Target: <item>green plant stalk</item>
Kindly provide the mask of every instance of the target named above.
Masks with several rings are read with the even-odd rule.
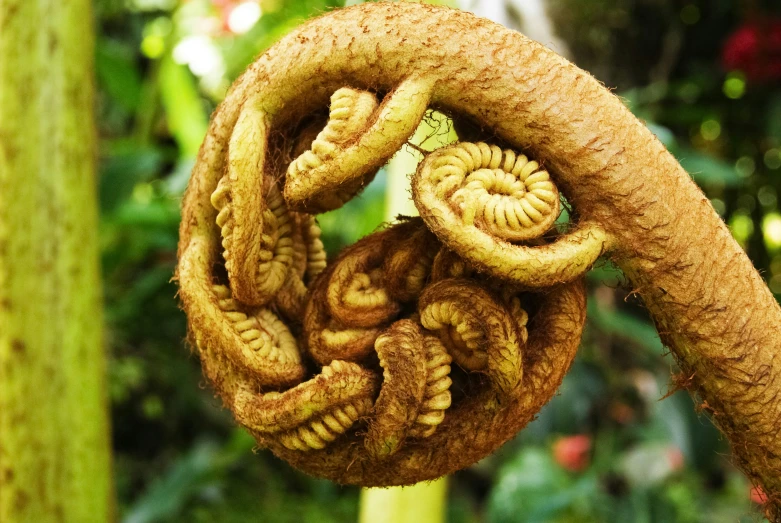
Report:
[[[359,523],[405,523],[413,521],[419,521],[429,523],[441,523],[445,521],[446,512],[447,476],[434,481],[421,483],[408,487],[376,488],[365,488],[361,490],[360,502]]]
[[[105,370],[102,337],[102,312],[98,255],[96,181],[96,135],[94,123],[93,32],[90,0],[0,0],[0,521],[11,523],[26,521],[45,522],[63,521],[102,522],[114,519]]]

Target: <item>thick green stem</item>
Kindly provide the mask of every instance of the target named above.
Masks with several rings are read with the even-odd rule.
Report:
[[[90,0],[0,0],[0,522],[108,521],[114,518],[102,329],[95,176],[95,128],[93,122],[93,34]]]
[[[359,523],[405,523],[413,521],[419,521],[429,523],[441,523],[445,521],[446,511],[447,476],[431,482],[419,483],[410,487],[372,488],[365,488],[361,490]]]

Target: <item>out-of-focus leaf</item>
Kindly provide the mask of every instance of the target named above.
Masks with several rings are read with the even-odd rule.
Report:
[[[126,45],[119,42],[107,39],[99,39],[96,45],[95,62],[96,74],[99,82],[112,99],[129,112],[135,111],[140,99],[142,81],[136,64],[134,51]]]
[[[691,429],[691,425],[692,421],[689,415],[692,407],[690,398],[685,392],[680,391],[665,399],[658,401],[654,404],[652,411],[652,415],[655,419],[655,421],[663,425],[667,434],[667,440],[671,442],[683,452],[688,457],[693,456]]]
[[[550,495],[560,496],[571,484],[571,479],[564,470],[555,463],[549,452],[541,448],[530,447],[522,450],[509,462],[502,467],[489,501],[489,521],[496,523],[514,521],[519,521],[518,516],[523,515],[525,521],[532,521],[552,516],[567,506],[567,499],[562,499],[556,504],[551,503]]]
[[[718,469],[724,463],[718,459],[714,459],[714,456],[728,456],[729,452],[728,442],[706,414],[695,410],[693,399],[684,392],[676,394],[684,405],[683,414],[689,417],[689,428],[691,435],[691,454],[687,454],[687,449],[683,448],[689,466],[693,467],[705,473],[710,473]]]
[[[636,114],[643,112],[644,108],[660,101],[668,94],[668,86],[661,82],[656,82],[645,86],[628,89],[620,93],[620,97],[626,106]]]
[[[675,146],[677,142],[675,136],[669,128],[649,121],[644,122],[648,128],[660,141],[664,145],[669,148]]]
[[[654,327],[647,321],[636,317],[618,309],[607,309],[601,307],[592,299],[587,305],[588,317],[597,328],[606,333],[635,343],[650,353],[657,355],[663,352],[663,345]]]
[[[121,147],[120,150],[112,152],[102,161],[100,181],[100,200],[101,210],[105,213],[111,211],[130,196],[136,184],[140,182],[148,181],[160,172],[164,157],[160,150],[152,147]]]
[[[177,164],[174,169],[164,181],[165,191],[169,194],[175,196],[181,196],[187,186],[195,162],[194,158],[183,158]]]
[[[245,34],[233,39],[225,55],[226,69],[229,78],[234,78],[240,74],[254,58],[263,52],[267,48],[306,19],[323,13],[330,9],[343,6],[343,0],[298,0],[281,2],[278,10],[263,15],[255,26]]]
[[[120,403],[127,400],[132,390],[138,388],[144,381],[145,377],[143,363],[140,358],[129,356],[131,357],[115,358],[110,361],[108,386],[109,396],[113,403]]]
[[[155,199],[148,203],[142,203],[130,201],[117,210],[114,221],[115,224],[127,226],[160,226],[175,225],[178,221],[180,216],[177,202],[171,202],[160,199]]]
[[[143,307],[158,295],[167,287],[171,278],[171,268],[166,265],[149,269],[139,277],[134,279],[132,287],[128,289],[122,289],[122,301],[107,311],[107,320],[114,321],[133,318],[134,315],[138,315],[138,310]]]
[[[565,377],[557,395],[553,397],[551,401],[543,407],[536,419],[525,428],[518,436],[522,441],[540,443],[548,439],[551,433],[576,433],[584,430],[596,404],[602,400],[606,390],[605,378],[596,367],[584,362],[580,359],[576,359],[571,369]]]
[[[699,183],[716,183],[728,187],[734,187],[741,184],[742,180],[732,165],[709,155],[701,153],[691,148],[679,147],[673,151],[680,163],[689,174]]]
[[[768,137],[774,138],[777,142],[781,142],[781,94],[776,94],[771,100],[768,106],[768,110],[766,116],[766,133]]]
[[[622,458],[619,465],[620,470],[633,486],[642,487],[649,487],[660,483],[676,472],[675,462],[670,455],[671,450],[670,446],[662,443],[649,443],[641,445],[629,450]]]
[[[170,258],[170,265],[173,265],[178,237],[177,231],[180,214],[178,201],[172,198],[153,197],[149,202],[139,202],[131,198],[119,205],[110,216],[105,216],[101,225],[102,263],[105,273],[110,274],[124,266],[123,272],[138,270],[130,268],[137,263],[142,263],[144,259],[152,254],[163,255]],[[145,271],[151,268],[147,260]]]
[[[607,286],[614,288],[624,285],[626,279],[622,271],[614,264],[609,260],[599,260],[592,269],[586,276],[589,283],[597,284]]]
[[[131,9],[141,12],[146,12],[169,11],[176,6],[177,0],[134,0],[128,3]]]
[[[548,450],[537,447],[529,447],[523,449],[510,461],[502,467],[488,503],[488,521],[492,523],[516,522],[535,523],[558,521],[564,512],[577,505],[587,504],[597,495],[598,483],[594,475],[586,475],[576,480],[556,464]],[[579,521],[591,521],[588,515],[579,511]]]
[[[198,90],[194,77],[187,68],[174,62],[170,54],[166,54],[161,60],[159,75],[161,97],[170,131],[180,148],[182,156],[191,158],[195,157],[205,136],[208,124],[208,116]]]
[[[707,106],[683,104],[670,104],[657,109],[655,113],[655,121],[661,121],[670,126],[685,126],[698,125],[704,120],[713,115],[713,109]]]
[[[149,489],[135,504],[124,519],[124,523],[150,523],[173,516],[179,512],[187,500],[208,477],[213,471],[218,460],[218,450],[214,444],[209,442],[201,442],[176,462],[168,472],[152,484]]]
[[[236,429],[223,448],[218,448],[212,441],[201,441],[176,461],[166,473],[153,483],[129,510],[123,521],[125,523],[150,523],[172,518],[180,513],[189,499],[200,490],[207,487],[220,477],[228,467],[247,454],[256,443],[244,430]]]
[[[482,519],[476,507],[471,503],[467,492],[461,492],[451,483],[449,490],[447,502],[447,510],[446,521],[449,523],[480,523]]]
[[[385,190],[386,174],[383,168],[360,196],[351,200],[341,208],[319,215],[317,219],[323,231],[323,240],[330,256],[334,254],[343,247],[352,243],[374,231],[385,219]]]

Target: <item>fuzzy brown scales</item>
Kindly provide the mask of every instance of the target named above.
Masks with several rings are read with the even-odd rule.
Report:
[[[376,98],[373,93],[347,88],[340,88],[331,96],[329,118],[324,128],[316,135],[308,149],[300,154],[287,168],[287,177],[293,182],[313,175],[338,159],[350,142],[355,140],[367,126],[378,105]],[[324,211],[338,208],[348,201],[376,175],[376,168],[367,170],[361,176],[337,188],[325,186],[315,192],[310,190],[306,207],[311,210]]]
[[[367,356],[356,356],[354,364],[379,377],[380,369],[372,355],[377,334],[399,319],[417,320],[413,288],[462,276],[492,297],[491,306],[507,310],[518,333],[527,320],[518,305],[531,301],[527,343],[515,335],[523,376],[510,402],[475,373],[467,376],[465,397],[455,399],[429,438],[406,437],[390,455],[378,460],[361,450],[372,413],[320,450],[290,450],[274,439],[270,449],[303,470],[343,482],[371,485],[405,484],[446,474],[482,458],[520,429],[555,392],[574,355],[583,322],[583,291],[578,281],[599,256],[608,255],[624,272],[645,301],[666,342],[689,375],[693,391],[715,408],[714,419],[730,438],[737,460],[770,497],[769,510],[775,510],[781,497],[781,444],[777,428],[781,413],[781,309],[706,198],[657,139],[603,86],[560,56],[516,33],[458,10],[407,3],[374,3],[335,11],[301,26],[262,55],[234,85],[214,116],[184,201],[178,268],[182,301],[199,345],[204,368],[228,407],[235,409],[237,391],[267,392],[247,367],[232,324],[212,293],[213,284],[229,285],[242,307],[268,305],[284,284],[296,256],[279,252],[283,217],[274,211],[273,188],[283,195],[287,212],[318,208],[355,191],[406,142],[429,107],[451,114],[460,129],[487,129],[503,146],[481,145],[478,131],[473,145],[463,144],[429,153],[413,177],[413,197],[427,228],[455,259],[433,260],[434,279],[420,280],[429,262],[410,267],[411,286],[384,273],[396,264],[409,267],[402,242],[361,268],[339,288],[352,292],[374,290],[400,305],[396,314],[371,316],[382,325],[336,329],[332,355],[317,358],[321,366],[339,358],[340,329],[372,329]],[[313,126],[336,92],[362,104],[375,96],[378,107],[357,111],[349,124]],[[326,275],[335,273],[330,266],[314,283],[305,308],[316,311],[323,330],[334,317]],[[574,212],[569,232],[527,242],[545,231],[557,210],[556,189],[565,195]],[[228,238],[226,259],[221,259],[219,215],[209,201],[215,190]],[[288,164],[309,150],[319,159],[292,167]],[[328,126],[344,134],[330,134],[331,147],[316,143]],[[270,278],[276,254],[285,278]],[[505,293],[505,287],[535,292],[521,296]]]
[[[241,388],[234,396],[233,411],[238,421],[257,435],[260,443],[264,445],[278,444],[290,450],[306,451],[312,449],[322,449],[353,426],[358,419],[368,413],[372,406],[378,383],[377,376],[353,363],[334,360],[315,377],[284,392],[258,393],[252,389]]]
[[[421,295],[419,305],[421,323],[423,327],[438,334],[455,361],[465,370],[486,373],[496,393],[511,399],[515,397],[522,384],[523,366],[521,348],[528,337],[525,326],[527,314],[522,309],[516,308],[517,318],[513,317],[509,308],[491,292],[475,281],[456,279],[448,279],[429,285]]]
[[[399,320],[375,340],[375,347],[383,373],[383,385],[374,407],[373,419],[369,426],[364,445],[372,458],[379,459],[387,458],[398,451],[416,419],[425,395],[427,379],[426,351],[422,350],[423,338],[420,327],[413,320]]]
[[[401,303],[391,298],[384,283],[386,275],[381,268],[390,244],[386,241],[389,236],[397,237],[398,226],[391,229],[371,235],[344,250],[326,269],[313,284],[303,319],[303,340],[310,356],[319,364],[327,364],[335,358],[356,361],[364,359],[373,349],[375,340],[382,330],[400,315]]]
[[[410,220],[394,227],[393,234],[387,237],[385,241],[391,247],[383,263],[383,283],[389,295],[394,299],[400,302],[408,302],[416,299],[426,284],[433,264],[434,258],[440,249],[440,245],[434,234],[424,227],[420,226],[419,220]]]

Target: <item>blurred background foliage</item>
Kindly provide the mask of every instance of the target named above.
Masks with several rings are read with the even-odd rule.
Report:
[[[306,18],[343,5],[343,0],[97,0],[96,71],[99,89],[101,235],[107,318],[115,466],[121,519],[130,523],[183,521],[352,522],[357,516],[357,490],[305,477],[265,452],[252,454],[254,441],[235,426],[205,385],[196,357],[184,348],[185,318],[177,307],[173,282],[180,200],[210,115],[230,84],[257,54]],[[526,430],[492,457],[452,477],[448,512],[450,522],[560,521],[707,522],[761,521],[757,503],[762,497],[730,463],[727,444],[688,395],[676,391],[670,374],[677,372],[640,303],[614,268],[604,264],[590,274],[589,322],[576,363],[558,395]],[[614,90],[675,154],[706,193],[777,295],[781,295],[781,89],[781,8],[772,0],[547,0],[548,15],[573,60]],[[319,217],[330,253],[375,229],[385,216],[384,173],[362,195],[341,210]],[[497,2],[506,18],[523,28],[519,1]]]

